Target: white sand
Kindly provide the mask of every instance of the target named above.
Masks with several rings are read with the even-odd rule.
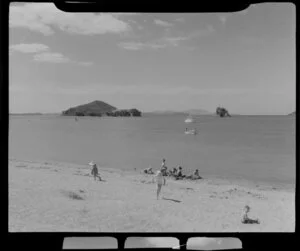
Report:
[[[295,189],[275,189],[271,187],[242,186],[228,181],[202,179],[198,181],[178,181],[167,179],[167,185],[163,187],[161,196],[166,199],[156,200],[156,186],[151,182],[152,176],[135,172],[127,172],[115,169],[99,168],[99,172],[105,181],[95,181],[90,175],[90,167],[72,164],[9,160],[9,232],[30,231],[37,232],[50,231],[111,232],[115,231],[128,232],[182,232],[186,231],[209,232],[250,232],[254,231],[273,232],[293,232],[295,228]],[[251,210],[248,217],[260,219],[260,224],[241,224],[243,209],[246,204],[250,206]],[[72,193],[82,197],[82,200],[74,199],[67,196]]]

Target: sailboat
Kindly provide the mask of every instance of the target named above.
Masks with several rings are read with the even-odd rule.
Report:
[[[190,115],[185,119],[185,123],[194,123],[195,122],[192,116]]]
[[[186,128],[185,134],[189,134],[196,135],[198,133],[196,129],[191,129],[189,130]]]
[[[190,134],[195,135],[197,134],[197,130],[195,128],[193,129],[189,129],[187,127],[184,133],[186,134]],[[194,123],[195,121],[193,117],[192,117],[190,113],[185,120],[185,123]]]

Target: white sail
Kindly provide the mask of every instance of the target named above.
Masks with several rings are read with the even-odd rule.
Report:
[[[195,122],[192,116],[188,116],[185,120],[185,123],[194,123]]]

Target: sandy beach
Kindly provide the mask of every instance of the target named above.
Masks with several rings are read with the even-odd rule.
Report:
[[[99,167],[99,172],[104,181],[94,181],[90,174],[90,167],[76,164],[64,163],[40,162],[10,159],[9,164],[9,232],[33,231],[44,232],[60,231],[75,232],[182,232],[188,231],[211,232],[293,232],[295,227],[295,191],[293,187],[288,188],[283,187],[243,184],[231,181],[205,178],[197,181],[177,181],[167,177],[167,184],[163,187],[160,201],[156,199],[156,187],[152,180],[152,176],[143,174],[138,171],[127,171],[103,167]],[[245,224],[241,223],[244,205],[249,205],[251,209],[248,217],[260,219],[260,224]]]

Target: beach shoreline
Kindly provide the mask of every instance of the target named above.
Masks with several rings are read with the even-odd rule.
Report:
[[[153,176],[144,174],[139,171],[99,167],[100,174],[104,181],[102,182],[96,181],[90,176],[90,166],[67,163],[59,163],[47,161],[32,161],[20,160],[9,158],[9,232],[38,231],[58,231],[125,232],[194,232],[293,232],[295,227],[295,190],[293,185],[260,184],[242,180],[213,179],[206,177],[198,181],[176,180],[167,178],[167,184],[162,190],[162,198],[157,201],[155,197],[155,185],[151,181]],[[249,217],[258,218],[261,223],[248,225],[241,223],[243,209],[245,205],[249,205],[251,209]]]

